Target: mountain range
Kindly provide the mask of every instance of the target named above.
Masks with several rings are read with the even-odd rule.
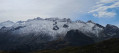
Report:
[[[99,42],[105,40],[113,38],[119,38],[119,29],[118,27],[114,25],[108,24],[105,26],[103,26],[90,20],[86,22],[80,21],[82,20],[72,21],[71,19],[67,18],[60,19],[58,18],[49,18],[43,19],[39,17],[33,19],[29,19],[26,21],[19,21],[15,23],[11,21],[8,21],[0,23],[0,50],[15,51],[13,50],[18,51],[22,51],[26,52],[35,50],[40,49],[40,50],[45,49],[57,49],[62,48],[66,46],[80,46],[87,45]]]

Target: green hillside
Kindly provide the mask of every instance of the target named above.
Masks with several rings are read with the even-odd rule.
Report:
[[[76,47],[67,47],[62,49],[56,50],[44,50],[32,52],[33,53],[119,53],[119,39],[109,39],[111,40],[106,40],[95,44],[86,46],[78,47],[74,46]]]
[[[84,46],[80,46],[82,47],[78,46],[66,47],[62,49],[56,50],[39,50],[31,52],[27,52],[29,53],[119,53],[119,39],[108,39],[110,40],[106,40],[95,44]],[[0,51],[0,53],[24,53],[24,52],[12,51],[13,52],[5,51]],[[25,52],[25,53],[26,53],[26,52]]]

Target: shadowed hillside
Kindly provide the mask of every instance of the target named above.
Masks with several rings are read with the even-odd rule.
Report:
[[[109,39],[111,40],[106,40],[102,42],[101,42],[91,45],[79,47],[67,47],[62,49],[56,50],[46,50],[36,51],[32,53],[119,53],[119,39]]]

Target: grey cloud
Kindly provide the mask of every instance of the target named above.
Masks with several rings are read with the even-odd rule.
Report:
[[[74,14],[82,12],[87,12],[90,8],[92,6],[95,4],[96,0],[0,0],[0,21],[11,20],[16,21],[21,20],[25,20],[31,18],[37,17],[39,16],[44,18],[51,17],[73,17],[74,15]]]

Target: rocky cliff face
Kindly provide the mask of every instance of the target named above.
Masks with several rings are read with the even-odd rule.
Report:
[[[86,36],[85,34],[78,30],[71,30],[70,32],[69,30],[64,38],[65,41],[70,43],[72,45],[86,45],[94,43],[94,40],[90,37]]]

